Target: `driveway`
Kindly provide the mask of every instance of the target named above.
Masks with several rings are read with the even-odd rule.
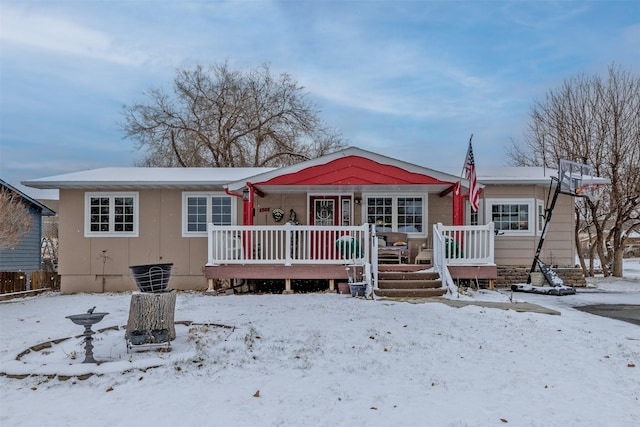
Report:
[[[628,291],[595,289],[591,288],[577,288],[577,294],[564,296],[554,296],[525,293],[514,293],[514,297],[521,301],[525,301],[551,308],[555,310],[562,311],[566,309],[573,309],[594,315],[602,316],[635,324],[640,326],[640,294],[636,285]]]
[[[593,305],[577,306],[576,309],[592,314],[624,321],[639,325],[640,325],[640,305],[622,304],[597,304]]]

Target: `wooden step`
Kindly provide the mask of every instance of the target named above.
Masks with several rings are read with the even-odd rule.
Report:
[[[397,272],[410,272],[417,271],[426,270],[425,265],[407,264],[378,264],[378,273],[385,271],[386,272],[396,271]]]
[[[446,293],[446,289],[442,288],[435,289],[379,289],[375,291],[376,297],[399,298],[425,298],[440,297]]]
[[[391,298],[427,298],[443,296],[447,290],[442,288],[442,282],[438,273],[433,271],[426,271],[425,266],[421,265],[405,264],[388,265],[378,265],[378,287],[375,291],[376,296]]]
[[[391,272],[380,272],[379,270],[378,277],[379,280],[434,280],[439,279],[440,275],[436,272],[401,272],[397,271]]]
[[[381,289],[431,289],[438,288],[442,287],[442,282],[439,279],[435,280],[378,280],[378,287]]]

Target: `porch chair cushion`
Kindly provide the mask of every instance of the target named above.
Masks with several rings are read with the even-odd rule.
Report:
[[[387,261],[401,263],[403,259],[408,259],[408,249],[407,242],[408,238],[407,233],[395,232],[385,232],[376,234],[379,239],[378,256],[378,261],[383,262]],[[386,246],[380,245],[381,240],[380,238],[384,238],[384,242],[386,242]]]

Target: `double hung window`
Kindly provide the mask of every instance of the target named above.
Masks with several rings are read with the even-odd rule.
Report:
[[[230,225],[235,225],[236,209],[231,197],[223,193],[183,193],[183,236],[187,237],[206,236],[207,227],[207,223],[212,223],[219,226]]]
[[[124,193],[116,192],[103,192],[101,193],[85,193],[85,236],[90,237],[138,237],[138,192],[128,192]]]
[[[487,199],[489,220],[494,222],[496,230],[500,230],[506,235],[533,235],[536,227],[539,223],[535,220],[534,199]]]
[[[376,231],[381,232],[388,231],[412,233],[424,233],[425,214],[424,198],[420,196],[366,196],[367,209],[366,218],[367,222],[376,226]]]

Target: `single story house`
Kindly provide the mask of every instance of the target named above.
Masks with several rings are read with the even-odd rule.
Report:
[[[423,249],[433,249],[437,264],[439,249],[455,243],[457,253],[446,255],[449,266],[497,269],[502,266],[527,269],[531,264],[544,222],[545,206],[552,184],[550,168],[503,168],[477,172],[481,192],[478,212],[472,212],[467,197],[469,183],[464,178],[353,147],[283,168],[103,168],[25,181],[26,186],[43,189],[59,189],[59,271],[63,293],[116,291],[136,289],[128,266],[155,263],[173,263],[171,286],[176,289],[205,289],[216,279],[281,279],[288,280],[305,279],[328,279],[333,290],[333,280],[345,279],[345,264],[359,262],[378,268],[379,235],[402,236],[400,264],[413,264]],[[559,197],[541,256],[547,263],[573,268],[576,253],[573,236],[574,197]]]
[[[0,271],[7,272],[25,272],[28,278],[30,273],[41,269],[42,265],[41,247],[42,237],[42,216],[55,216],[54,212],[46,206],[4,181],[0,179],[0,188],[17,197],[26,208],[29,216],[31,225],[29,229],[16,245],[6,248],[0,248]]]

